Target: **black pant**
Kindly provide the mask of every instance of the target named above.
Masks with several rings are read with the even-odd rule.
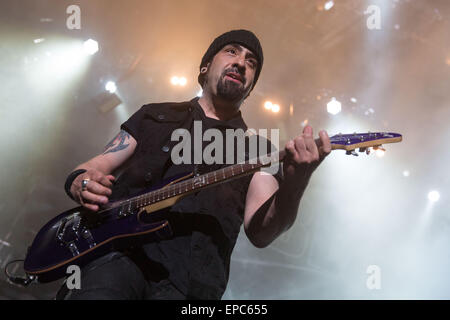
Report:
[[[185,300],[186,296],[175,287],[168,279],[156,280],[149,280],[142,271],[130,257],[120,252],[113,252],[93,261],[81,269],[81,288],[69,290],[64,282],[56,296],[56,300],[142,300],[146,299],[159,300]]]

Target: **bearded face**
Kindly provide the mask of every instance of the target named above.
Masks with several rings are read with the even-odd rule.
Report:
[[[208,72],[206,76],[204,87],[208,87],[216,96],[222,100],[228,101],[231,103],[236,103],[245,99],[251,91],[255,75],[258,62],[254,54],[249,50],[242,46],[235,44],[227,45],[216,54],[209,66]]]

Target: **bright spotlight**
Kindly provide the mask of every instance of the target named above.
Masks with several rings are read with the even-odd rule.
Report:
[[[116,84],[112,81],[108,81],[105,86],[105,88],[108,92],[113,93],[115,93],[117,89],[117,88]]]
[[[440,196],[439,192],[433,190],[428,193],[428,197],[429,201],[433,202],[437,202],[439,200]]]
[[[336,97],[333,97],[329,103],[328,101],[327,107],[327,111],[331,114],[335,115],[341,111],[341,103],[334,98]]]
[[[403,176],[405,177],[409,177],[410,176],[410,172],[408,170],[404,170],[403,172]]]
[[[171,79],[172,86],[173,85],[178,85],[179,81],[179,78],[175,76],[174,75]]]
[[[85,54],[91,55],[95,54],[99,49],[98,42],[92,39],[89,39],[83,43],[83,50]]]
[[[330,10],[334,5],[334,2],[332,1],[327,1],[324,5],[324,9],[326,10]]]
[[[264,104],[265,109],[270,110],[271,110],[273,106],[272,102],[268,101],[267,100]]]
[[[270,101],[266,101],[264,104],[264,108],[267,110],[271,110],[272,112],[277,113],[280,111],[280,106],[277,104],[275,104]]]
[[[185,77],[181,77],[173,76],[171,79],[171,84],[175,86],[179,85],[180,86],[185,86],[187,82],[187,79]]]
[[[182,77],[178,79],[178,84],[181,86],[185,86],[187,82],[187,79],[184,77]]]

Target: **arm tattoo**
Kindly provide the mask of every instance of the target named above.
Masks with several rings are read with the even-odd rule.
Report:
[[[121,130],[118,135],[111,140],[105,147],[105,149],[103,153],[104,154],[115,152],[122,150],[128,147],[130,145],[128,144],[124,144],[125,140],[130,138],[130,136],[126,131],[122,130]]]

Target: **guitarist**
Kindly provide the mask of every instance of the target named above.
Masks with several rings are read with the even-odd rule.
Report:
[[[81,289],[68,290],[64,284],[57,294],[57,299],[220,299],[225,291],[229,274],[230,257],[242,224],[250,242],[260,249],[267,246],[294,223],[302,196],[313,172],[332,149],[326,130],[319,133],[321,146],[315,144],[312,127],[306,126],[301,135],[285,144],[287,154],[281,170],[275,175],[265,174],[260,172],[191,194],[175,204],[170,210],[169,219],[174,237],[120,251],[112,252],[91,262],[81,270]],[[198,81],[203,89],[202,97],[179,103],[165,103],[145,105],[122,124],[120,132],[107,146],[103,153],[78,166],[67,178],[66,191],[70,197],[94,213],[109,201],[129,196],[166,177],[188,171],[206,172],[217,169],[216,165],[193,166],[188,164],[175,165],[170,161],[171,135],[176,128],[183,128],[192,131],[194,121],[202,121],[203,129],[213,128],[226,129],[247,129],[239,108],[256,84],[263,65],[263,53],[259,40],[252,32],[245,30],[234,30],[225,33],[216,38],[208,48],[201,61]],[[116,179],[118,170],[121,175]]]

